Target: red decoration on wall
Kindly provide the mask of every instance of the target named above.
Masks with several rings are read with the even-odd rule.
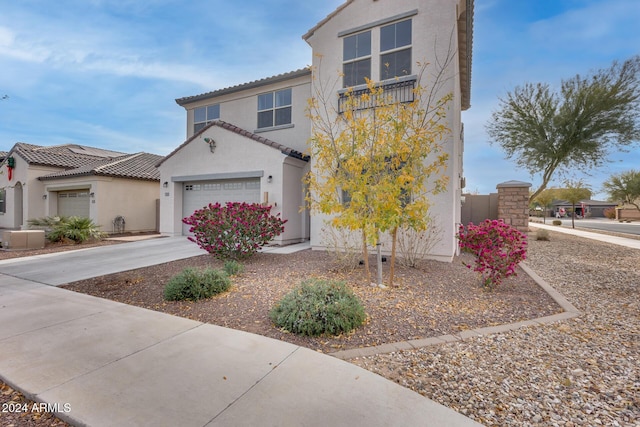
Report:
[[[8,180],[11,181],[12,177],[12,172],[13,168],[11,166],[7,165],[8,171]]]

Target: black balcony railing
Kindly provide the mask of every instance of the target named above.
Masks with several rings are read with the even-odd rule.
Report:
[[[369,88],[365,88],[351,91],[346,91],[339,93],[338,106],[339,113],[341,114],[348,109],[361,110],[372,108],[386,104],[405,103],[413,102],[415,98],[415,90],[417,82],[416,78],[406,78],[404,79],[380,84],[375,87],[382,87],[383,91],[381,96],[370,96],[363,99],[363,95],[370,93]]]

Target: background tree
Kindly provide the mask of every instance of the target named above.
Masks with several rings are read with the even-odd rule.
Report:
[[[603,187],[608,194],[610,200],[620,203],[628,204],[633,206],[640,211],[640,172],[634,170],[630,170],[619,174],[612,175],[608,180],[603,183]]]
[[[521,87],[517,87],[504,98],[500,99],[500,108],[492,114],[491,120],[486,127],[490,138],[501,146],[508,158],[513,159],[533,175],[542,173],[542,184],[532,195],[530,200],[534,200],[546,187],[556,172],[562,173],[562,168],[587,171],[603,164],[612,148],[626,146],[640,139],[640,56],[635,56],[622,63],[614,62],[610,68],[597,71],[585,78],[579,75],[567,80],[563,80],[559,91],[553,91],[548,84],[539,83],[535,84],[528,83]]]
[[[543,223],[546,223],[546,217],[547,209],[552,206],[553,201],[557,199],[557,189],[553,188],[549,188],[542,191],[538,193],[538,194],[532,202],[537,205],[543,208]]]
[[[576,205],[582,200],[591,198],[591,191],[589,187],[581,180],[574,181],[570,180],[566,180],[564,184],[564,188],[558,191],[560,197],[565,200],[572,204],[572,228],[575,228],[575,217]],[[584,211],[583,216],[584,218]]]
[[[420,86],[414,89],[414,102],[401,102],[369,80],[366,93],[356,95],[348,90],[340,115],[332,109],[332,103],[324,96],[334,96],[335,92],[318,85],[317,93],[309,102],[308,114],[312,121],[313,127],[310,143],[313,167],[306,179],[309,189],[307,199],[313,209],[332,216],[331,224],[335,227],[361,231],[366,273],[370,280],[367,245],[379,245],[381,233],[389,232],[392,237],[392,251],[389,284],[393,282],[397,230],[402,225],[422,232],[428,225],[429,195],[442,191],[448,183],[444,174],[448,155],[441,152],[440,142],[450,130],[442,123],[446,107],[452,98],[451,94],[436,100],[431,99],[433,92],[428,93]],[[381,286],[381,261],[379,256],[378,283]]]

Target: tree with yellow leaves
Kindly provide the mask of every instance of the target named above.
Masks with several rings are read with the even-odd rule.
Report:
[[[423,232],[429,224],[429,195],[444,191],[448,180],[444,173],[449,156],[441,150],[441,143],[450,131],[444,123],[447,107],[452,98],[450,94],[436,100],[432,99],[437,91],[423,89],[418,78],[410,100],[400,99],[392,89],[385,92],[384,86],[367,79],[367,90],[355,92],[349,88],[343,96],[339,113],[324,95],[336,93],[319,85],[314,97],[309,100],[308,115],[313,125],[310,146],[313,166],[306,178],[308,189],[307,200],[312,210],[331,216],[331,224],[335,227],[361,232],[366,273],[370,281],[367,245],[380,245],[381,233],[391,233],[392,245],[389,284],[393,284],[397,231],[400,226]],[[378,285],[382,285],[380,255],[378,261]]]

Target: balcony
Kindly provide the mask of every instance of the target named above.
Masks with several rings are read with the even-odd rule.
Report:
[[[406,103],[413,102],[415,98],[415,89],[417,85],[417,76],[408,76],[397,80],[381,82],[375,86],[383,88],[384,101],[375,96],[370,97],[366,100],[362,100],[362,95],[369,93],[369,89],[365,86],[358,86],[353,91],[343,90],[338,93],[338,112],[341,114],[349,108],[354,108],[349,106],[349,95],[355,102],[355,110],[363,110],[380,106],[382,102],[395,104],[396,103]]]

